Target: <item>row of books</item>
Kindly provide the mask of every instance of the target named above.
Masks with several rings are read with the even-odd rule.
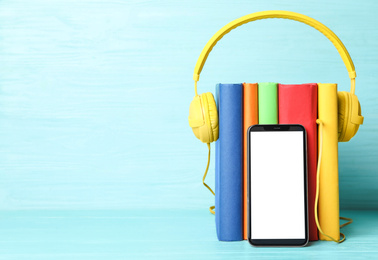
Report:
[[[337,84],[320,84],[314,83],[294,85],[271,83],[246,83],[242,84],[216,84],[216,100],[219,118],[219,138],[216,143],[215,186],[216,229],[218,239],[222,241],[235,241],[247,239],[247,176],[246,133],[249,126],[256,124],[300,124],[305,127],[307,135],[308,171],[308,201],[309,223],[309,238],[313,241],[319,239],[314,216],[314,207],[316,187],[316,179],[318,144],[318,137],[316,119],[320,117],[325,123],[325,132],[323,136],[323,157],[320,169],[328,175],[320,182],[319,213],[319,220],[325,232],[338,237],[339,233],[339,223],[337,145]],[[327,182],[330,177],[331,181]]]

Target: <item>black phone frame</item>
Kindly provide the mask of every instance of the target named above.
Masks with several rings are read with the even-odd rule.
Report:
[[[247,182],[248,180],[247,187],[248,221],[248,237],[247,239],[250,244],[254,246],[307,246],[309,238],[308,229],[308,193],[307,160],[307,136],[305,128],[299,124],[259,124],[250,126],[247,131]],[[305,239],[252,239],[251,236],[251,199],[250,184],[251,174],[250,167],[251,169],[250,154],[250,133],[254,131],[302,131],[304,140],[303,139],[304,148],[304,187],[305,219]]]

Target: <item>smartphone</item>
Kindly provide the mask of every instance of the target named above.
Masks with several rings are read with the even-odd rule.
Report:
[[[247,133],[248,151],[248,239],[249,243],[255,246],[305,246],[308,242],[307,184],[306,130],[302,125],[254,125],[249,128]]]

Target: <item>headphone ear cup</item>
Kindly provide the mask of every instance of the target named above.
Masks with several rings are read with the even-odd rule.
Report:
[[[214,98],[211,93],[204,93],[199,96],[195,96],[193,100],[190,105],[189,112],[189,124],[192,130],[196,137],[204,143],[210,143],[218,139],[218,118],[216,106]]]
[[[359,116],[363,116],[361,114],[361,106],[359,100],[358,102],[358,109],[357,107],[358,111],[357,112]],[[355,128],[353,134],[353,136],[356,134],[359,128],[360,124],[355,124]]]
[[[338,142],[346,142],[350,140],[357,132],[362,121],[357,123],[352,121],[352,117],[361,117],[361,107],[359,102],[356,96],[349,92],[342,91],[338,93]],[[355,98],[355,102],[353,102],[352,99]],[[355,103],[355,107],[353,104]],[[357,106],[358,103],[358,108]],[[363,121],[363,116],[362,119]]]
[[[208,114],[211,128],[212,136],[213,137],[212,142],[217,140],[219,136],[219,125],[217,109],[215,100],[212,94],[213,93],[208,92],[203,94],[206,95],[208,103]]]

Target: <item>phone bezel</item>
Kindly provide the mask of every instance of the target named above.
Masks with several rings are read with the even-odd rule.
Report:
[[[247,181],[248,181],[247,185],[248,223],[248,241],[251,245],[256,246],[303,246],[307,245],[309,237],[308,232],[308,205],[307,198],[308,200],[307,173],[307,137],[305,128],[301,125],[297,124],[275,124],[265,125],[259,124],[261,125],[253,125],[248,128],[247,133]],[[250,150],[251,146],[250,141],[250,132],[257,132],[260,131],[303,131],[304,167],[304,193],[305,215],[305,239],[251,239],[251,209],[250,200],[251,202],[250,181],[251,176],[250,167]]]

